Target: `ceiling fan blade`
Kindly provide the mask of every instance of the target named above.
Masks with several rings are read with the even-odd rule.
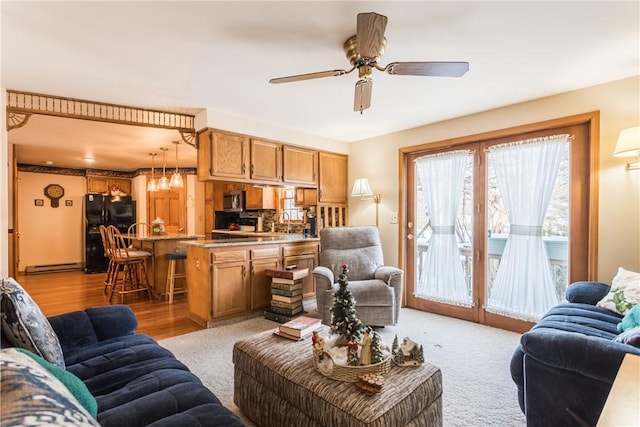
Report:
[[[356,34],[357,52],[361,57],[371,58],[375,58],[380,56],[382,52],[384,40],[384,35],[387,23],[387,16],[371,13],[359,13],[357,16],[357,30]]]
[[[453,77],[459,77],[465,74],[469,69],[469,62],[394,62],[387,65],[383,70],[389,74],[398,75],[430,76]]]
[[[358,111],[362,114],[363,110],[368,109],[371,103],[372,87],[372,79],[362,79],[357,82],[355,88],[354,107],[354,111]]]
[[[354,69],[348,71],[344,70],[331,70],[319,72],[303,74],[291,76],[270,79],[269,82],[275,84],[292,82],[306,80],[328,77],[339,76],[347,74]]]

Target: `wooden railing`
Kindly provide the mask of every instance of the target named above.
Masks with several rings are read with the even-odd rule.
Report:
[[[331,227],[344,226],[348,225],[348,207],[345,205],[318,205],[319,229],[326,227]]]

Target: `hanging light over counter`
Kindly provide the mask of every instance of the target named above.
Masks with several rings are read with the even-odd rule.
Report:
[[[178,145],[182,142],[178,140],[179,141],[172,141],[173,144],[175,144],[176,152],[176,162],[175,171],[171,178],[170,183],[170,187],[175,188],[182,188],[184,185],[183,181],[183,177],[181,175],[178,171]]]
[[[170,188],[169,180],[166,176],[166,151],[168,151],[168,148],[162,147],[160,149],[163,153],[163,172],[162,176],[159,180],[158,185],[158,189],[162,191],[163,190],[169,190]]]
[[[152,162],[151,179],[148,181],[147,186],[147,191],[152,192],[154,192],[158,190],[158,183],[154,176],[155,162],[155,157],[158,153],[149,153],[150,156],[152,156]]]

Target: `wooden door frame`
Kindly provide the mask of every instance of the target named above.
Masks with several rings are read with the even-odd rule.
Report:
[[[398,241],[399,267],[406,271],[409,257],[416,254],[407,254],[406,243],[408,234],[413,234],[415,230],[406,227],[409,209],[415,209],[415,206],[408,206],[408,186],[407,171],[409,167],[408,159],[412,153],[419,151],[440,151],[457,148],[465,145],[504,138],[518,138],[524,134],[534,134],[557,128],[585,125],[588,129],[587,141],[589,145],[584,154],[589,156],[588,182],[574,182],[572,176],[571,184],[572,204],[574,191],[578,191],[584,197],[588,199],[588,211],[584,213],[581,220],[588,225],[587,241],[581,244],[588,246],[586,250],[587,255],[586,266],[587,276],[578,280],[597,280],[598,215],[599,151],[599,111],[587,113],[539,122],[444,140],[401,148],[399,152],[399,204]],[[483,322],[487,319],[478,319],[475,315],[471,318],[461,310],[452,309],[451,316]],[[474,272],[481,274],[484,270],[484,259],[474,261]],[[403,295],[403,306],[407,306],[407,301],[409,277],[405,275],[405,291]],[[477,292],[477,274],[474,274],[474,292]],[[505,326],[499,319],[491,319],[500,327]],[[474,294],[475,298],[484,298],[484,294],[480,295]],[[474,223],[475,228],[478,221],[483,221],[484,215]],[[524,324],[517,329],[524,329],[528,326]],[[571,277],[568,283],[579,278]],[[474,198],[479,196],[474,189]]]

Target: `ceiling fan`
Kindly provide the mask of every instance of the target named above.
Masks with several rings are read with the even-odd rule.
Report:
[[[385,66],[378,65],[378,61],[383,54],[386,41],[384,34],[387,22],[386,16],[371,12],[357,14],[357,28],[356,33],[345,41],[343,48],[352,68],[348,70],[338,69],[290,76],[271,79],[269,82],[275,84],[328,77],[347,75],[358,68],[359,78],[355,86],[354,111],[362,112],[370,107],[372,90],[372,76],[374,68],[392,75],[459,77],[465,74],[469,68],[468,62],[392,62]]]

